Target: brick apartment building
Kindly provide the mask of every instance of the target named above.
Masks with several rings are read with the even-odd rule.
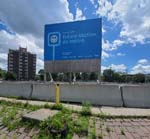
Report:
[[[27,52],[27,48],[23,48],[19,47],[19,50],[15,50],[9,49],[8,58],[8,71],[11,72],[15,73],[17,77],[18,80],[33,80],[35,79],[36,69],[36,55],[34,54],[29,53],[31,52]]]

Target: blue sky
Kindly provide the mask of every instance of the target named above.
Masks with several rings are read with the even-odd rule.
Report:
[[[124,0],[126,1],[118,0],[53,0],[20,0],[14,0],[11,2],[8,0],[0,0],[0,68],[7,69],[7,54],[9,48],[16,49],[20,46],[25,47],[30,51],[37,54],[37,71],[43,67],[43,37],[44,25],[47,24],[81,20],[90,19],[95,18],[102,17],[103,21],[103,26],[102,49],[103,47],[102,56],[102,70],[109,68],[116,70],[114,71],[127,72],[132,74],[139,73],[150,73],[150,7],[150,0]]]

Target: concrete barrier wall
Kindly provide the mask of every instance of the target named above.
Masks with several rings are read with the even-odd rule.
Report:
[[[116,106],[122,106],[121,94],[120,94],[118,85],[107,85],[89,84],[83,84],[79,85],[75,84],[76,85],[62,84],[64,85],[60,85],[60,92],[61,101],[79,102],[88,101],[93,104],[98,105]]]
[[[123,102],[125,107],[129,107],[150,108],[150,84],[149,86],[139,85],[121,85],[121,90],[119,86],[120,85],[110,85],[90,84],[82,83],[80,84],[73,84],[75,85],[69,84],[61,84],[60,87],[60,100],[62,101],[73,102],[77,102],[81,103],[84,101],[88,101],[95,105],[112,106],[123,106]],[[14,82],[4,82],[0,83],[0,96],[3,96],[8,97],[12,96],[36,99],[41,100],[46,100],[55,101],[55,84],[43,83],[37,83]]]
[[[1,83],[0,84],[0,96],[11,97],[18,97],[29,98],[31,93],[31,85],[30,83],[26,83],[12,82],[3,82]]]
[[[34,83],[33,86],[33,90],[31,98],[34,99],[45,100],[49,100],[54,101],[55,99],[55,85],[53,84],[39,83]]]
[[[122,89],[123,93],[124,103],[126,107],[134,107],[145,108],[147,108],[145,107],[150,108],[150,86],[147,86],[141,85],[139,86],[123,86]]]

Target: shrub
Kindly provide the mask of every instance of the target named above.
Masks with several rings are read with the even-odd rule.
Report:
[[[88,134],[89,118],[87,117],[80,117],[74,121],[74,128],[75,134],[76,132],[79,136],[84,135],[84,136]]]
[[[56,104],[52,105],[51,109],[56,110],[62,110],[63,109],[63,105],[61,104]]]
[[[91,111],[91,104],[89,102],[85,102],[82,104],[82,108],[81,115],[86,116],[90,116],[92,114]]]

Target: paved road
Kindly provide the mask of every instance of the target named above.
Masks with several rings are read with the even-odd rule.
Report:
[[[102,123],[99,120],[96,124],[97,133],[98,132],[102,132],[104,138],[107,139],[125,139],[123,138],[132,139],[149,139],[150,137],[150,120],[148,119],[108,119],[110,120],[106,120],[106,122]],[[100,126],[101,124],[102,126],[102,128],[100,128]],[[103,123],[105,125],[102,125]]]
[[[150,139],[150,119],[145,119],[147,118],[141,119],[108,119],[105,121],[101,119],[97,118],[96,121],[95,128],[96,126],[96,138],[99,139],[99,136],[102,135],[103,139]],[[34,128],[33,128],[30,130],[23,127],[19,128],[14,131],[9,132],[7,128],[1,125],[0,128],[0,139],[30,139],[35,138],[35,139],[39,132],[40,131]],[[73,139],[79,139],[81,138],[76,135],[74,135]],[[91,122],[92,124],[92,121]]]

